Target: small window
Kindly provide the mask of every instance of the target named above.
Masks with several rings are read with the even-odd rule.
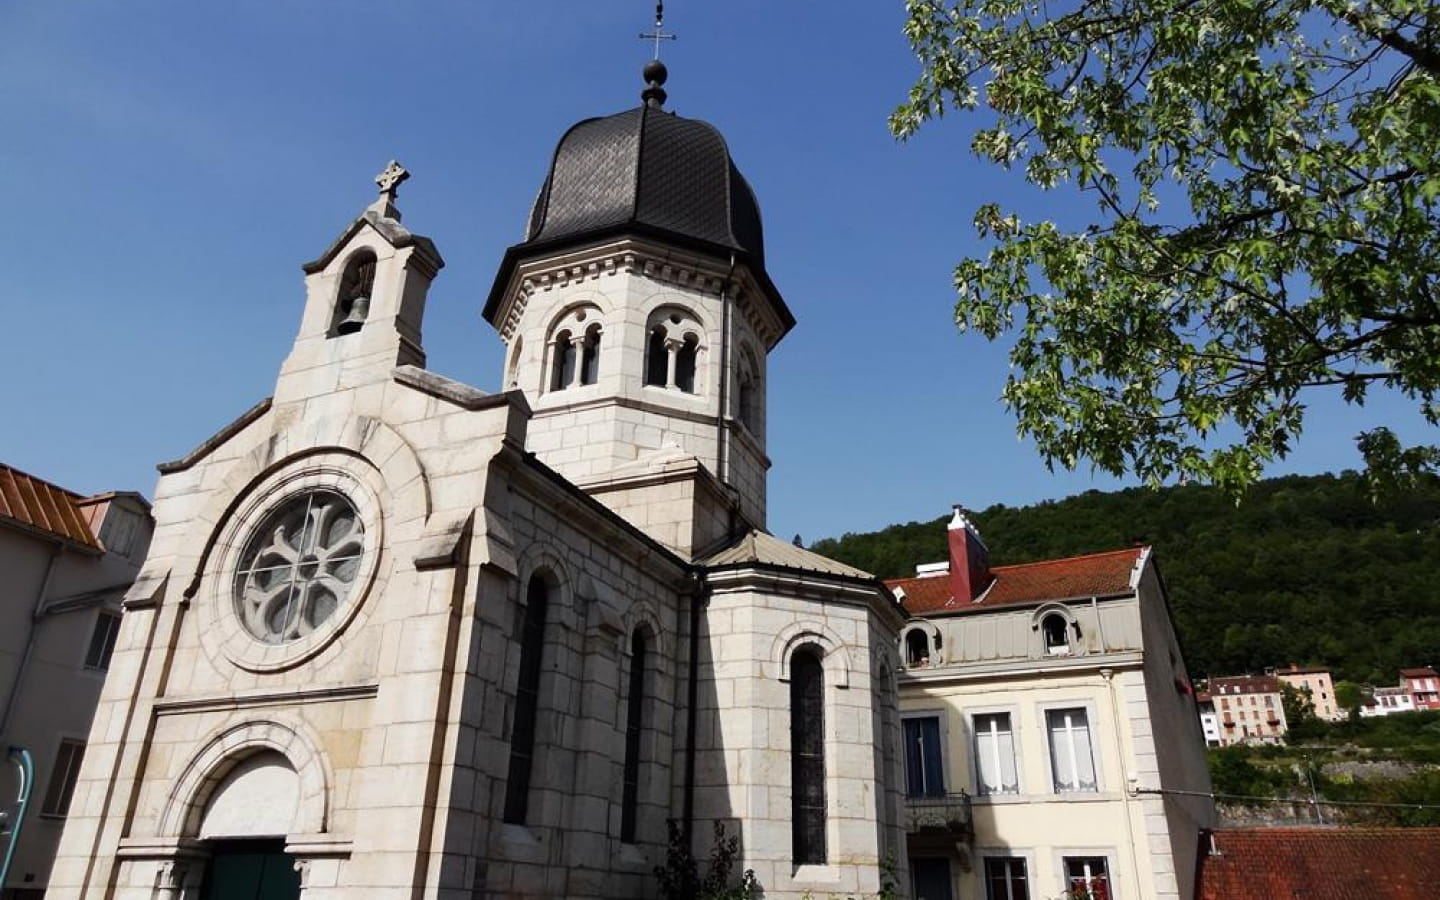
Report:
[[[651,332],[647,347],[647,359],[645,384],[664,387],[668,384],[669,370],[669,355],[666,332],[662,326],[656,326]]]
[[[640,768],[640,754],[644,720],[645,700],[644,695],[647,642],[644,633],[638,630],[632,636],[625,739],[625,754],[623,768],[621,830],[621,840],[625,843],[636,842]]]
[[[551,391],[558,391],[570,386],[575,374],[577,348],[568,331],[562,331],[557,335],[554,346],[554,355],[552,369]]]
[[[806,647],[793,653],[790,669],[791,752],[792,774],[792,853],[794,864],[823,864],[827,860],[825,770],[823,668],[818,653]]]
[[[929,635],[921,628],[914,628],[906,634],[905,642],[906,660],[907,668],[916,668],[928,666],[931,662],[931,651]]]
[[[503,819],[507,824],[526,824],[530,783],[533,769],[543,645],[548,602],[548,590],[541,576],[531,577],[527,590],[527,600],[522,618],[515,704]]]
[[[1046,711],[1046,717],[1053,776],[1053,786],[1056,793],[1096,792],[1098,788],[1095,771],[1090,731],[1085,709],[1059,709]]]
[[[698,338],[692,334],[687,334],[684,339],[676,355],[675,372],[675,387],[687,393],[694,393],[696,389],[696,378],[698,351]]]
[[[904,718],[902,723],[905,743],[906,794],[911,797],[932,796],[945,796],[945,787],[941,749],[940,722],[938,716],[914,716]]]
[[[43,815],[61,817],[66,815],[77,783],[85,748],[85,742],[74,740],[62,740],[51,772],[48,786],[41,812]]]
[[[977,792],[983,795],[1019,793],[1019,788],[1014,739],[1009,712],[975,715],[973,722],[978,783]]]
[[[116,642],[121,621],[120,616],[102,610],[97,617],[85,659],[86,668],[100,670],[108,670]]]
[[[986,900],[1029,900],[1026,859],[1020,857],[988,857],[985,861]]]
[[[601,332],[599,325],[593,325],[586,331],[582,346],[582,357],[580,371],[580,384],[585,385],[591,385],[596,383],[598,378]]]
[[[1111,895],[1109,882],[1107,861],[1105,857],[1086,856],[1082,857],[1064,857],[1064,864],[1068,896],[1077,900],[1110,900]]]
[[[1047,655],[1068,655],[1071,651],[1069,636],[1069,624],[1065,616],[1058,613],[1053,613],[1046,616],[1042,621],[1041,626]]]

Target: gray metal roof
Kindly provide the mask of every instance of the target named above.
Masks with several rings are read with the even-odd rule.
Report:
[[[762,531],[751,530],[736,543],[700,561],[701,565],[708,567],[754,564],[821,573],[857,579],[874,580],[875,576],[867,572],[844,564],[784,541]]]
[[[549,173],[531,212],[524,244],[581,239],[627,225],[723,249],[747,252],[756,263],[763,262],[762,224],[754,194],[736,167],[718,130],[706,122],[682,117],[648,104],[610,116],[583,120],[571,128],[558,143]]]

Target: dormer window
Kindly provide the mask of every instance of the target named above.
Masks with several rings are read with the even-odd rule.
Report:
[[[939,664],[940,660],[939,653],[941,639],[937,628],[932,624],[922,620],[913,623],[902,630],[901,641],[902,654],[907,669],[924,668]]]
[[[374,286],[376,258],[373,252],[363,249],[351,258],[341,278],[330,331],[332,337],[358,332],[363,326],[368,316]]]
[[[1069,623],[1065,616],[1058,613],[1051,613],[1042,620],[1041,627],[1046,654],[1052,656],[1068,655],[1072,652],[1069,636]]]

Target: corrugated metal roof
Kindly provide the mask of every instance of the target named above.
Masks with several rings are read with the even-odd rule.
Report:
[[[99,543],[91,532],[79,507],[81,496],[6,465],[0,463],[0,521],[43,533],[89,549],[100,551]]]
[[[1308,900],[1420,900],[1440,896],[1440,828],[1310,828],[1220,829],[1213,833],[1215,853],[1202,844],[1196,895],[1199,900],[1273,900],[1304,897]]]
[[[733,545],[701,561],[702,566],[715,567],[751,563],[804,571],[809,571],[860,579],[873,580],[874,576],[864,571],[844,564],[784,541],[762,531],[752,530]]]
[[[903,606],[913,615],[975,611],[1010,605],[1029,604],[1080,597],[1117,595],[1130,593],[1133,570],[1146,548],[1132,548],[1096,554],[991,568],[993,582],[974,602],[955,602],[952,597],[951,579],[944,574],[927,577],[896,579],[885,582],[892,591],[903,591]]]

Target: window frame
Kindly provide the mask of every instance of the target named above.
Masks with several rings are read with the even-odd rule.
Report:
[[[62,735],[57,737],[54,751],[50,757],[50,768],[47,776],[45,793],[41,796],[40,817],[52,819],[64,819],[68,817],[70,808],[73,802],[88,745],[86,739]],[[61,776],[61,758],[63,753],[77,747],[79,752],[67,755],[63,781],[57,781],[57,776]]]
[[[1013,802],[1015,798],[1024,797],[1027,793],[1022,751],[1022,737],[1023,723],[1018,705],[996,705],[976,707],[965,710],[966,741],[969,760],[969,774],[975,800],[982,802]],[[1017,791],[988,792],[984,790],[981,778],[978,744],[979,731],[976,726],[976,717],[1004,714],[1009,715],[1017,785]]]
[[[622,844],[638,844],[639,820],[639,804],[641,792],[642,772],[645,765],[644,742],[646,725],[653,727],[646,714],[652,704],[650,694],[650,672],[654,669],[652,645],[654,641],[642,625],[632,630],[626,675],[627,686],[624,734],[625,747],[622,765],[622,788],[620,838]]]
[[[122,614],[120,610],[112,610],[108,608],[102,608],[97,611],[96,619],[92,624],[90,640],[87,644],[82,664],[86,671],[98,673],[108,672],[113,659],[114,652],[118,645],[118,638],[122,622]],[[92,662],[92,653],[95,649],[96,642],[102,622],[114,622],[108,629],[108,636],[102,644],[98,659]]]
[[[902,783],[902,792],[905,797],[937,797],[952,792],[950,770],[948,710],[944,707],[901,710],[900,715],[901,724],[900,735],[902,743],[900,756],[904,777]],[[937,728],[938,752],[942,790],[940,794],[927,793],[919,794],[910,794],[909,787],[908,749],[904,744],[905,732],[904,722],[912,719],[937,719]]]
[[[1090,699],[1077,699],[1048,701],[1036,705],[1043,740],[1048,794],[1053,798],[1092,798],[1105,793],[1108,787],[1103,764],[1105,757],[1101,745],[1098,703]],[[1050,712],[1077,709],[1084,711],[1090,736],[1092,764],[1094,769],[1096,785],[1095,790],[1060,791],[1055,789],[1056,772],[1050,745],[1049,716]]]
[[[1072,859],[1091,858],[1100,858],[1105,860],[1107,883],[1109,892],[1107,900],[1118,900],[1123,896],[1117,878],[1117,869],[1118,855],[1115,847],[1107,847],[1062,846],[1054,849],[1052,855],[1056,872],[1062,881],[1062,890],[1067,893],[1070,889],[1070,881],[1067,869],[1067,861]]]
[[[540,717],[544,710],[542,701],[548,635],[553,617],[551,610],[556,607],[556,588],[544,571],[536,570],[525,583],[525,601],[520,610],[519,632],[521,651],[516,667],[515,703],[511,723],[502,815],[503,824],[525,826],[529,824],[530,810],[529,799],[532,792],[537,752],[536,734]],[[525,748],[517,748],[517,734],[524,720],[526,724]],[[539,614],[531,616],[537,601],[533,593],[537,585],[542,595]],[[534,685],[526,684],[532,669]],[[522,721],[522,705],[529,707]]]
[[[1036,870],[1034,855],[1030,850],[1004,847],[978,849],[976,853],[978,864],[974,867],[979,884],[979,889],[976,895],[984,900],[1008,900],[1008,898],[997,898],[992,895],[988,870],[991,862],[997,860],[1017,860],[1023,863],[1027,900],[1042,900],[1043,896],[1036,891]]]
[[[825,648],[806,642],[790,650],[788,711],[790,718],[791,806],[791,862],[796,871],[805,866],[829,866],[830,791],[829,786],[829,704]],[[805,738],[817,739],[819,766],[819,796],[818,830],[810,838],[818,837],[818,846],[804,846],[803,834],[807,824],[813,828],[815,821],[802,822],[801,802],[797,786],[803,779],[801,770],[806,764]],[[809,723],[809,733],[797,736],[795,724],[800,704],[808,701],[801,694],[800,676],[813,662],[814,668],[812,685],[818,686],[818,722]],[[807,658],[802,667],[796,667],[803,657]],[[816,816],[812,808],[809,817]]]

